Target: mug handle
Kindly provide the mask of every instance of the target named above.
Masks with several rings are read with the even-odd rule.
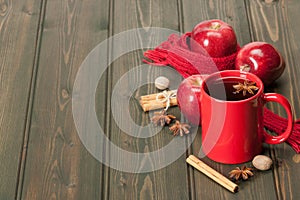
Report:
[[[283,96],[279,94],[275,93],[265,93],[267,94],[263,94],[263,101],[264,99],[265,103],[270,102],[276,102],[282,105],[285,110],[287,114],[288,122],[287,128],[286,128],[285,132],[277,136],[273,136],[264,131],[264,142],[268,143],[269,144],[278,144],[284,142],[289,136],[292,131],[293,127],[293,117],[291,108],[290,104],[287,99]]]

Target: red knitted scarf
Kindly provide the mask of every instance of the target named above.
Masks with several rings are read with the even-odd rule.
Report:
[[[191,33],[189,32],[179,36],[173,33],[169,36],[168,40],[162,43],[157,47],[155,49],[144,52],[144,56],[148,59],[146,60],[142,60],[146,63],[159,66],[166,66],[168,65],[172,67],[185,78],[191,75],[196,74],[210,74],[214,72],[223,70],[234,69],[234,64],[237,53],[231,55],[226,57],[217,58],[213,58],[191,51],[189,47],[190,37]],[[287,119],[283,118],[264,107],[264,124],[265,128],[277,134],[282,134],[285,130],[287,126]],[[295,121],[293,126],[293,130],[290,136],[286,142],[291,145],[294,150],[298,153],[300,153],[300,119]],[[240,48],[238,45],[238,49]]]

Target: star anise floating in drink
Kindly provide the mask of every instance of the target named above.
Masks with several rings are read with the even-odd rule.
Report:
[[[167,114],[165,110],[163,110],[159,112],[154,112],[154,116],[151,119],[152,123],[156,125],[156,126],[160,125],[158,126],[165,126],[166,124],[170,124],[171,121],[176,118],[174,115]]]
[[[184,136],[182,135],[187,134],[190,132],[189,130],[191,126],[189,124],[185,123],[180,123],[177,119],[176,122],[169,128],[173,133],[174,137],[176,135]]]
[[[235,178],[233,179],[238,180],[242,178],[243,180],[247,180],[250,177],[254,175],[253,173],[253,169],[251,168],[249,168],[245,166],[241,167],[237,167],[229,172],[230,179],[231,178]]]
[[[250,81],[246,80],[246,81],[243,82],[245,83],[238,83],[237,85],[233,85],[233,88],[237,90],[236,91],[232,93],[236,94],[242,91],[243,92],[243,96],[246,96],[247,92],[253,95],[254,95],[254,91],[258,90],[258,87],[257,87],[255,82]]]

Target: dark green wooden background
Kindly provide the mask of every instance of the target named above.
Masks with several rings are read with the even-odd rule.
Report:
[[[300,195],[298,183],[300,179],[300,155],[295,153],[289,145],[265,146],[265,154],[271,156],[275,163],[272,170],[258,173],[248,181],[240,182],[240,191],[236,194],[230,193],[197,171],[186,165],[185,159],[189,154],[198,152],[201,142],[198,136],[192,146],[177,160],[165,168],[151,172],[138,174],[121,172],[104,166],[90,155],[80,141],[73,121],[71,100],[73,85],[78,69],[85,58],[94,47],[102,41],[118,33],[135,28],[160,27],[182,32],[190,31],[199,22],[207,19],[218,18],[232,25],[236,32],[240,46],[252,41],[266,41],[278,48],[285,59],[287,67],[282,77],[269,90],[285,95],[291,103],[294,110],[295,118],[300,118],[300,108],[299,104],[300,86],[299,77],[300,71],[300,25],[298,20],[300,7],[300,1],[296,0],[169,0],[109,0],[24,0],[20,1],[0,0],[0,162],[0,200],[21,199],[33,200],[56,199],[92,199],[240,199],[300,199]],[[141,64],[143,49],[124,55],[111,64],[101,79],[97,91],[96,108],[99,122],[111,141],[128,151],[139,152],[149,152],[162,147],[171,141],[173,136],[169,134],[167,129],[151,138],[143,139],[132,137],[121,131],[114,120],[110,110],[110,97],[114,87],[120,77],[131,69]],[[157,92],[152,83],[137,90],[130,105],[132,118],[140,125],[149,124],[149,115],[142,111],[134,99],[143,94]],[[203,160],[226,176],[234,166],[218,164],[208,159]],[[148,76],[155,77],[166,73],[166,68],[151,68]],[[284,116],[284,110],[277,104],[269,104],[272,110]],[[178,108],[172,108],[171,112],[177,116],[181,115]],[[120,94],[120,98],[131,98],[124,94]],[[141,75],[136,74],[136,80],[142,79]],[[109,45],[107,55],[111,50]]]

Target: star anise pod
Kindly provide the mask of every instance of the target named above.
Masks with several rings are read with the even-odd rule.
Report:
[[[236,84],[238,85],[233,85],[233,88],[237,90],[236,91],[232,93],[236,94],[242,91],[243,92],[243,96],[245,96],[247,92],[253,95],[254,95],[254,91],[258,90],[258,87],[257,87],[255,82],[246,81],[245,80],[243,84],[241,83]]]
[[[173,133],[173,135],[177,135],[180,134],[178,135],[183,136],[184,134],[188,134],[189,133],[189,129],[191,126],[189,124],[185,123],[180,123],[177,119],[176,122],[169,128]]]
[[[171,121],[176,118],[175,116],[167,114],[165,110],[163,110],[159,112],[154,112],[154,116],[151,118],[152,124],[153,122],[156,126],[161,125],[159,126],[164,126],[166,124],[170,124]]]
[[[245,166],[244,166],[240,168],[238,167],[237,167],[229,172],[230,178],[234,178],[235,180],[239,180],[241,177],[243,180],[247,180],[249,177],[254,175],[252,170],[254,169],[250,168],[249,168]]]

